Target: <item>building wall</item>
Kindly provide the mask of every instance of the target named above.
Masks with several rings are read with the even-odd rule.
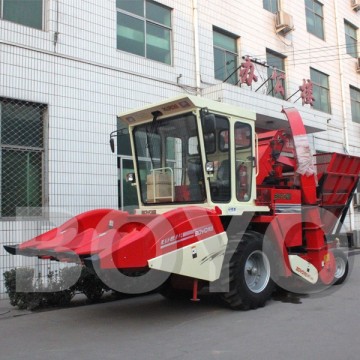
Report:
[[[116,115],[122,111],[183,93],[196,94],[195,53],[193,25],[193,1],[158,0],[158,2],[172,8],[172,32],[173,62],[171,66],[128,53],[116,50],[116,0],[82,0],[45,0],[44,30],[38,30],[0,19],[0,96],[48,105],[47,130],[47,166],[45,177],[47,192],[46,204],[50,210],[49,217],[39,220],[0,220],[0,244],[18,243],[34,236],[73,215],[94,208],[117,207],[117,179],[116,156],[109,151],[108,142],[109,133],[116,128]],[[360,89],[360,75],[355,72],[355,60],[344,54],[345,38],[343,24],[344,18],[354,24],[359,24],[360,14],[350,10],[350,0],[339,5],[335,15],[335,0],[323,1],[325,14],[325,42],[307,32],[304,1],[282,0],[282,8],[294,17],[295,30],[286,36],[277,35],[274,30],[274,15],[263,8],[261,0],[252,2],[229,0],[220,1],[198,0],[201,86],[205,95],[213,93],[211,87],[221,84],[214,77],[213,50],[213,25],[237,35],[239,57],[248,55],[261,60],[266,60],[266,48],[286,56],[286,83],[288,95],[295,93],[303,80],[309,77],[310,66],[329,75],[332,113],[326,114],[311,110],[308,104],[304,111],[309,119],[321,119],[328,131],[311,136],[314,150],[343,152],[344,134],[344,122],[347,123],[351,154],[360,155],[360,124],[352,123],[349,93],[349,84]],[[1,278],[2,272],[16,266],[33,264],[34,260],[6,255],[0,246],[0,293],[4,292]],[[249,96],[265,78],[266,69],[256,66],[260,81],[249,88],[230,86],[231,98],[220,94],[223,101],[236,102],[237,97]],[[272,106],[281,110],[279,101],[257,92],[253,105],[259,109]],[[352,225],[360,229],[360,219],[355,215]],[[35,262],[40,269],[50,265],[43,262]],[[340,44],[337,39],[336,22],[338,23]]]

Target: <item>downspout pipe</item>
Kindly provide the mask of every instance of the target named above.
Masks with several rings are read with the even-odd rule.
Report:
[[[344,85],[345,83],[344,79],[343,64],[340,44],[342,44],[340,37],[340,28],[338,12],[338,8],[337,1],[334,1],[335,22],[336,24],[337,47],[339,63],[339,73],[341,88],[341,93],[343,124],[343,146],[344,150],[348,155],[350,152],[349,146],[348,125],[347,112],[346,108],[345,95],[345,89]]]
[[[192,0],[193,12],[193,23],[194,45],[195,67],[195,77],[196,95],[200,97],[201,89],[201,85],[200,64],[200,59],[199,38],[199,29],[198,8],[198,1],[196,0]]]
[[[341,101],[342,105],[343,127],[343,145],[344,151],[348,154],[350,154],[349,142],[348,125],[348,120],[345,97],[345,85],[343,67],[343,63],[342,56],[339,44],[343,43],[340,38],[340,27],[338,9],[337,1],[334,1],[334,8],[336,28],[337,45],[338,53],[339,69],[339,73],[341,88]],[[349,207],[349,220],[350,230],[352,229],[355,222],[354,215],[354,210],[352,204]]]
[[[55,25],[53,42],[54,48],[54,52],[56,52],[57,42],[58,44],[59,32],[59,0],[56,0],[55,4],[56,8],[56,12]]]

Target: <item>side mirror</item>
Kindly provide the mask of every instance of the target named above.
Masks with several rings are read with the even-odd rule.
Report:
[[[114,138],[111,137],[110,140],[110,147],[113,154],[115,151],[115,147]]]

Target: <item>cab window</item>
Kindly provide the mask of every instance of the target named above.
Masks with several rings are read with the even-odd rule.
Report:
[[[252,144],[251,142],[252,134],[250,125],[239,122],[236,122],[234,131],[235,137],[235,144],[234,142],[235,151],[236,191],[236,196],[238,201],[246,202],[250,200],[251,196],[251,189],[252,177],[254,162]]]

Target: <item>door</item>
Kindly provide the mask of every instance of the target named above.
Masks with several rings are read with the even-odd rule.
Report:
[[[119,156],[118,159],[118,205],[120,210],[128,211],[131,212],[138,207],[138,203],[136,187],[131,185],[130,183],[126,182],[126,174],[134,172],[134,168],[133,163],[131,157],[123,157]]]

